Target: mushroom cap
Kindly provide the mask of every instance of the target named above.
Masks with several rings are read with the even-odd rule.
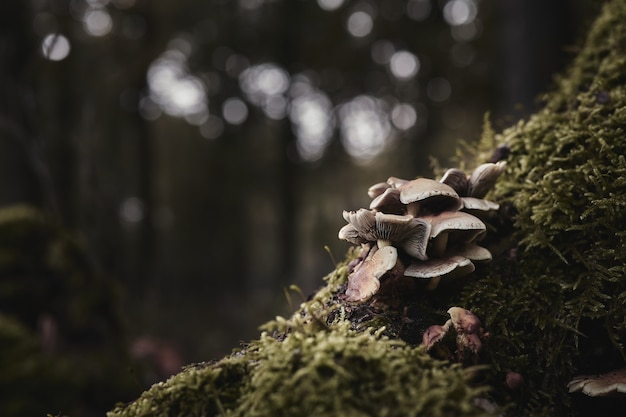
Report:
[[[355,269],[348,277],[348,287],[345,294],[348,301],[362,301],[366,300],[376,293],[380,287],[380,283],[379,279],[388,271],[394,267],[397,261],[397,251],[395,247],[391,246],[386,246],[379,249],[373,248],[363,262],[355,268]]]
[[[454,211],[460,209],[462,204],[460,197],[454,189],[448,185],[428,178],[419,178],[408,182],[400,186],[400,201],[404,204],[419,202],[423,207],[427,207],[432,212],[438,212],[448,210]]]
[[[385,213],[394,214],[400,214],[404,212],[404,206],[400,200],[400,192],[398,189],[389,187],[382,193],[373,199],[369,207],[370,209],[374,209]]]
[[[456,191],[459,196],[467,196],[468,178],[466,174],[461,170],[457,168],[450,168],[444,173],[442,177],[439,181],[450,186]]]
[[[476,315],[471,312],[471,311],[461,307],[452,307],[447,311],[451,318],[453,326],[458,333],[466,333],[468,334],[479,333],[482,324]]]
[[[575,377],[568,383],[568,390],[570,393],[577,392],[582,392],[582,393],[592,397],[613,395],[621,395],[626,394],[626,368],[597,375],[583,375]]]
[[[463,205],[463,209],[470,210],[488,211],[493,210],[499,210],[499,204],[491,201],[480,198],[470,197],[461,197]]]
[[[431,224],[431,239],[435,238],[440,234],[444,232],[460,232],[463,236],[459,239],[455,239],[461,243],[469,243],[475,241],[486,232],[486,225],[478,218],[468,213],[457,211],[448,211],[433,215],[420,216]]]
[[[392,176],[387,179],[387,182],[391,187],[398,188],[403,185],[409,182],[409,180],[403,179],[396,177]]]
[[[473,262],[487,262],[492,260],[492,256],[491,252],[487,249],[483,247],[476,245],[466,245],[454,251],[454,254],[465,257],[469,259]]]
[[[446,334],[447,333],[447,329],[440,325],[431,325],[424,331],[422,339],[422,345],[424,345],[426,351],[430,350],[437,342],[441,341]]]
[[[363,208],[356,211],[344,211],[343,216],[346,221],[353,226],[361,238],[367,241],[375,241],[378,239],[376,229],[376,212],[373,210],[363,209]]]
[[[440,259],[432,259],[422,262],[412,262],[405,270],[403,275],[423,279],[430,279],[445,276],[460,276],[468,274],[474,271],[474,264],[468,259],[461,256],[452,256],[452,257]]]
[[[380,182],[369,187],[368,192],[368,196],[373,199],[377,197],[383,193],[388,189],[392,187],[390,184],[386,182]]]
[[[340,229],[338,233],[339,239],[344,240],[356,245],[358,245],[368,242],[360,236],[356,228],[351,224],[347,224]]]
[[[344,211],[344,218],[350,223],[339,230],[339,238],[344,239],[356,244],[360,244],[364,241],[372,242],[380,240],[384,240],[400,244],[408,254],[419,259],[427,260],[426,253],[431,227],[429,223],[420,218],[415,218],[409,215],[399,215],[383,213],[374,210],[360,209],[355,212]]]
[[[479,166],[473,171],[468,181],[468,197],[483,198],[494,185],[499,176],[503,173],[506,167],[506,161],[500,161],[496,163],[486,163]]]

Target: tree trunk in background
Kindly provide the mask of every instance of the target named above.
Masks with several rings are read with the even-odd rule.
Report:
[[[0,205],[5,205],[18,203],[43,204],[41,185],[37,171],[42,169],[42,164],[36,152],[36,148],[33,116],[34,102],[27,78],[32,73],[31,60],[35,46],[31,30],[29,2],[1,2],[0,7]]]

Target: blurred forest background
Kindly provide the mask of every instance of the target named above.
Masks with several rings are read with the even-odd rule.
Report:
[[[337,239],[343,211],[368,205],[367,187],[392,175],[405,178],[432,175],[431,158],[446,166],[460,139],[471,142],[479,137],[486,112],[496,129],[505,127],[538,108],[537,94],[550,89],[554,74],[564,68],[600,3],[592,0],[256,0],[13,0],[0,3],[0,341],[8,352],[0,362],[13,371],[0,377],[0,397],[14,391],[2,414],[80,410],[83,416],[110,408],[114,401],[126,400],[189,363],[216,359],[257,334],[257,325],[290,309],[284,289],[295,283],[305,296],[322,284],[322,277],[334,268],[333,258],[342,259],[348,245]],[[25,385],[43,401],[26,406],[18,401]],[[64,393],[41,397],[51,387]]]

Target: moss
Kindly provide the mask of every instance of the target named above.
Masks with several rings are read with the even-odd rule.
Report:
[[[432,358],[420,348],[413,347],[402,341],[384,336],[385,328],[352,330],[352,324],[333,308],[328,308],[332,295],[324,300],[323,296],[303,304],[298,312],[289,320],[280,318],[263,326],[266,330],[258,340],[218,362],[189,367],[166,382],[155,385],[134,402],[110,412],[107,416],[201,416],[208,415],[231,416],[290,416],[294,415],[323,416],[333,415],[362,416],[374,415],[383,416],[484,416],[491,415],[474,404],[475,398],[484,393],[485,387],[472,387],[469,382],[473,371]],[[345,266],[329,276],[329,282],[345,277]]]
[[[147,391],[137,401],[112,411],[108,416],[247,415],[474,415],[489,414],[473,405],[472,397],[479,396],[509,407],[508,415],[553,416],[583,415],[590,410],[608,415],[601,399],[586,410],[578,397],[567,394],[566,383],[576,373],[601,372],[625,365],[626,321],[626,133],[626,2],[615,0],[605,4],[570,70],[559,79],[555,91],[545,96],[545,109],[501,133],[495,133],[487,122],[479,150],[492,149],[495,141],[509,147],[508,168],[489,198],[502,203],[499,217],[488,219],[490,230],[486,243],[496,256],[491,264],[477,269],[472,278],[427,292],[413,282],[386,282],[371,303],[345,304],[340,296],[345,290],[347,265],[354,253],[326,279],[327,284],[289,319],[280,318],[264,326],[265,334],[245,348],[215,363],[192,367]],[[481,318],[490,336],[480,359],[488,368],[468,374],[468,369],[426,355],[418,346],[424,327],[444,321],[446,309],[456,304],[470,309]],[[515,370],[525,378],[522,386],[514,391],[505,385],[506,372]],[[480,156],[465,162],[466,166],[482,162]]]

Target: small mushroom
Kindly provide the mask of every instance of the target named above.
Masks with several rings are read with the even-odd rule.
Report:
[[[390,184],[386,182],[383,182],[372,185],[368,190],[368,196],[373,199],[374,199],[384,193],[387,189],[391,188]]]
[[[622,395],[626,394],[626,368],[617,370],[597,375],[583,375],[573,378],[568,385],[568,390],[570,393],[577,392],[582,392],[582,393],[592,397],[618,395]]]
[[[512,390],[515,390],[519,388],[523,385],[524,381],[523,377],[520,373],[512,371],[508,371],[505,376],[505,383],[508,388]]]
[[[345,293],[347,301],[363,301],[368,299],[378,291],[380,287],[380,279],[385,273],[393,268],[397,261],[397,251],[395,247],[391,246],[387,246],[377,249],[373,248],[361,264],[357,265],[354,270],[348,277],[348,287]]]
[[[500,161],[496,163],[486,163],[479,166],[473,171],[468,181],[468,197],[483,198],[494,185],[497,179],[504,171],[506,167],[506,161]]]
[[[468,178],[466,174],[461,170],[457,168],[449,168],[444,174],[440,180],[440,182],[448,185],[456,191],[459,196],[467,196]]]
[[[469,244],[479,239],[486,231],[486,225],[479,219],[471,214],[459,211],[452,211],[448,212],[443,212],[437,215],[422,216],[420,217],[431,224],[431,252],[436,256],[443,256],[450,240],[458,244]]]
[[[441,341],[447,332],[447,331],[443,326],[439,325],[432,325],[427,328],[423,334],[422,341],[422,345],[424,345],[426,351],[430,350],[437,342]]]
[[[398,188],[403,185],[409,182],[409,180],[402,179],[397,177],[392,176],[387,179],[387,182],[391,187]]]
[[[344,240],[356,245],[367,243],[366,239],[362,238],[356,228],[351,224],[347,224],[339,230],[338,235],[339,239]]]
[[[468,334],[479,333],[481,328],[481,323],[477,316],[473,314],[470,310],[465,309],[461,307],[452,307],[447,311],[451,318],[451,322],[455,329],[459,333],[466,333]]]
[[[460,256],[454,256],[447,258],[440,258],[432,259],[422,262],[413,262],[404,270],[404,275],[420,279],[430,279],[427,289],[433,290],[437,287],[442,277],[453,278],[466,275],[474,271],[475,267],[473,263],[467,258]]]
[[[465,257],[469,259],[473,262],[487,262],[492,260],[492,256],[489,250],[483,247],[476,245],[466,245],[461,248],[454,251],[455,256],[456,255]]]
[[[428,259],[426,253],[430,231],[430,224],[419,218],[415,218],[409,215],[397,215],[378,212],[374,210],[361,209],[355,212],[344,212],[344,217],[352,227],[345,226],[340,230],[339,237],[352,242],[360,242],[359,238],[371,242],[377,242],[379,248],[395,244],[401,247],[410,255],[418,259],[424,260]]]
[[[424,212],[437,213],[448,210],[453,211],[459,210],[462,206],[462,202],[456,191],[448,185],[431,179],[423,178],[419,178],[408,182],[400,186],[400,201],[407,206],[407,212],[415,217]]]
[[[499,204],[491,201],[480,198],[470,197],[461,197],[463,205],[463,209],[471,211],[490,211],[499,209]]]
[[[400,198],[400,191],[395,188],[387,188],[384,192],[373,199],[369,207],[371,209],[390,214],[403,214],[405,210],[405,206],[401,203]]]

